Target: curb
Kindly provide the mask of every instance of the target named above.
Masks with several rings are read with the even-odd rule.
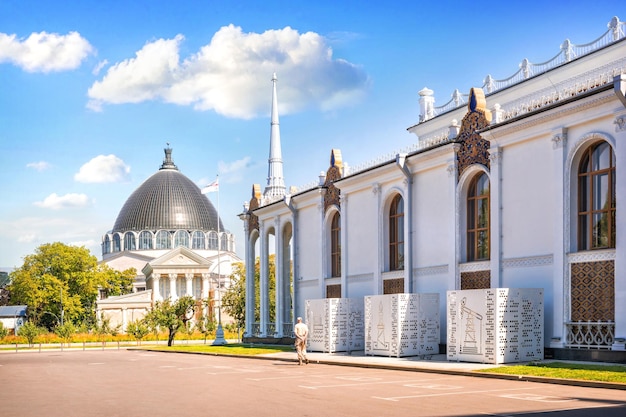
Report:
[[[462,376],[531,382],[592,388],[597,388],[621,390],[626,390],[626,384],[597,381],[563,379],[535,376],[491,373],[487,371],[466,371],[426,368],[422,368],[414,366],[409,366],[374,364],[360,363],[330,360],[323,360],[311,360],[310,364],[317,364],[361,368],[392,370]],[[180,351],[168,351],[146,348],[147,349],[129,348],[126,350],[137,350],[168,353],[174,353],[191,354],[251,359],[279,361],[286,362],[297,362],[297,359],[256,355],[243,355],[216,353]]]

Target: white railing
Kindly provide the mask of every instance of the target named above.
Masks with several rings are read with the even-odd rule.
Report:
[[[292,337],[293,335],[293,331],[294,327],[293,323],[284,323],[282,324],[283,332],[283,336],[286,337]]]
[[[572,79],[538,91],[530,95],[525,96],[511,102],[501,104],[502,114],[500,122],[504,120],[510,119],[554,103],[600,87],[608,84],[612,84],[614,77],[626,71],[626,57],[619,60],[587,72],[580,75]]]
[[[614,341],[615,323],[611,321],[605,322],[585,322],[580,321],[576,322],[566,322],[567,336],[565,346],[569,348],[604,349],[610,349]]]
[[[506,88],[521,82],[529,78],[546,72],[562,64],[591,53],[625,37],[626,22],[620,22],[616,16],[607,24],[608,30],[599,37],[593,41],[585,44],[573,44],[568,39],[564,41],[560,48],[560,52],[547,61],[539,63],[532,63],[528,59],[524,59],[519,65],[519,69],[512,75],[507,78],[501,79],[494,79],[491,75],[487,75],[484,80],[482,87],[487,94]],[[433,107],[433,112],[426,112],[425,108],[421,108],[420,122],[430,119],[466,104],[466,96],[461,95],[455,90],[450,101],[441,106]]]
[[[261,326],[259,322],[254,322],[256,323],[252,323],[252,327],[251,331],[253,336],[258,337],[261,335],[261,330],[260,332]]]

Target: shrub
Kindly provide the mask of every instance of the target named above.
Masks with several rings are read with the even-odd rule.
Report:
[[[45,332],[44,330],[33,323],[29,321],[19,328],[18,335],[22,337],[26,338],[29,347],[33,347],[36,338],[41,334]]]

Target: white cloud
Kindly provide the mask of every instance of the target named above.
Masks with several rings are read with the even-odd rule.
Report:
[[[90,203],[88,197],[84,194],[71,193],[66,195],[60,196],[55,193],[52,193],[42,201],[33,203],[37,206],[44,208],[48,208],[54,210],[58,210],[68,208],[78,208],[87,206]]]
[[[272,73],[276,72],[279,79],[279,110],[282,115],[315,105],[324,110],[329,110],[352,103],[362,97],[369,83],[368,77],[361,68],[342,59],[333,59],[332,50],[325,38],[314,32],[301,33],[289,27],[259,33],[244,33],[240,27],[229,25],[220,29],[213,37],[210,43],[204,46],[195,54],[180,62],[179,47],[184,38],[181,34],[172,39],[161,39],[148,43],[136,53],[135,58],[125,60],[110,67],[102,80],[95,82],[88,91],[90,100],[86,107],[99,111],[103,104],[136,103],[149,100],[159,100],[180,105],[190,105],[199,110],[211,110],[226,116],[238,118],[251,118],[269,112],[270,81]]]
[[[29,163],[25,166],[28,168],[32,168],[36,170],[37,171],[44,171],[52,167],[51,166],[48,162],[42,161],[38,161],[40,162],[35,162]]]
[[[92,71],[92,74],[97,76],[103,68],[107,65],[108,65],[108,60],[104,59],[106,60],[101,61],[96,65]]]
[[[239,160],[229,163],[221,161],[218,162],[218,171],[223,174],[227,174],[240,171],[250,166],[251,157],[247,156]]]
[[[18,39],[16,35],[0,33],[0,63],[9,62],[29,72],[45,72],[70,70],[77,68],[86,57],[96,52],[87,40],[82,37],[78,32],[71,32],[65,36],[54,33],[39,32],[41,33],[32,33],[27,39]]]
[[[123,182],[129,180],[130,167],[125,164],[123,160],[112,154],[110,155],[100,155],[92,159],[81,167],[78,173],[74,174],[74,179],[79,182],[86,183],[106,183]]]

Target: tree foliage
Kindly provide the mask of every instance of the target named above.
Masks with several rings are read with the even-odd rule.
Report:
[[[196,307],[196,300],[191,296],[184,296],[173,302],[169,298],[163,301],[156,302],[153,308],[146,316],[146,320],[168,330],[168,346],[172,346],[176,333],[180,330],[186,328],[186,323],[193,317]]]
[[[61,322],[67,320],[75,324],[84,324],[93,325],[95,321],[95,306],[99,289],[104,289],[111,295],[119,295],[131,292],[136,272],[133,267],[124,271],[117,271],[104,264],[99,265],[96,258],[84,247],[78,247],[56,242],[39,246],[34,253],[25,257],[23,265],[11,273],[11,283],[8,287],[12,304],[24,304],[28,306],[29,319],[38,325],[43,325],[50,329]]]
[[[41,334],[45,333],[45,329],[43,329],[32,322],[28,321],[18,329],[18,335],[26,338],[28,343],[30,347],[33,347],[36,338]]]
[[[139,344],[141,344],[141,340],[145,338],[149,333],[150,329],[144,320],[136,320],[127,324],[126,332],[132,335]]]
[[[246,310],[245,306],[246,300],[246,269],[244,263],[238,263],[233,265],[233,272],[231,275],[231,285],[222,297],[223,308],[237,323],[241,327],[245,327],[245,318]],[[271,321],[275,316],[276,301],[275,296],[276,292],[275,265],[275,255],[271,254],[268,258],[268,264],[269,278],[268,287],[269,315]],[[257,258],[255,264],[255,299],[254,322],[260,322],[260,258]]]
[[[9,332],[9,329],[5,328],[2,322],[0,322],[0,339],[1,339],[7,336]]]

